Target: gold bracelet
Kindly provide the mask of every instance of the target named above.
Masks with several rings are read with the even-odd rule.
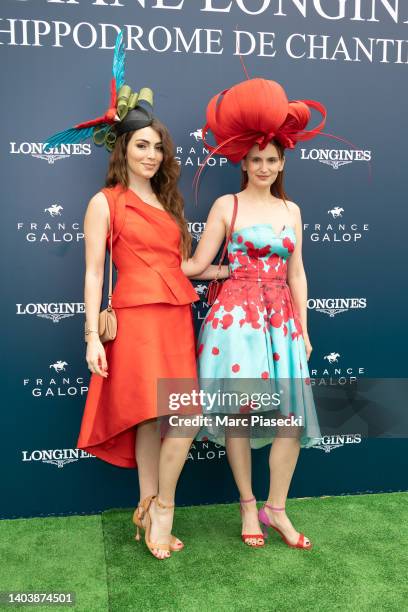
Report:
[[[85,335],[88,335],[90,333],[95,333],[99,334],[100,333],[96,330],[86,329],[85,331]]]

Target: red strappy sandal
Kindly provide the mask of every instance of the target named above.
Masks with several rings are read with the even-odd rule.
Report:
[[[264,534],[262,533],[260,534],[242,534],[241,537],[242,541],[247,545],[255,548],[259,547],[263,547],[265,543],[264,538]],[[256,500],[255,496],[251,498],[246,500],[240,499],[240,507],[241,517],[243,513],[242,505]],[[256,543],[251,543],[251,540],[256,540]]]
[[[302,533],[300,533],[297,543],[295,544],[290,543],[279,528],[271,524],[270,520],[264,508],[266,507],[274,511],[284,511],[286,507],[274,507],[266,503],[265,503],[263,508],[259,509],[258,515],[259,521],[263,524],[263,528],[264,538],[268,537],[268,527],[272,528],[279,533],[283,541],[290,547],[295,548],[299,548],[309,550],[312,548],[312,544],[309,540],[309,543],[305,543],[305,535]]]

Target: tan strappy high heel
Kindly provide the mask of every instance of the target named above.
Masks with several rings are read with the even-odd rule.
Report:
[[[171,508],[175,505],[166,505],[159,501],[157,495],[153,495],[145,498],[134,512],[133,517],[133,521],[136,526],[136,533],[135,537],[136,541],[140,541],[140,529],[144,530],[145,538],[145,542],[152,555],[157,559],[162,560],[170,557],[170,544],[153,543],[150,541],[151,527],[151,517],[149,511],[151,505],[153,501],[161,508]],[[169,553],[169,554],[163,557],[159,557],[152,551],[155,550],[163,550]],[[145,519],[146,524],[141,523]]]
[[[184,549],[184,543],[178,538],[172,534],[170,536],[170,542],[169,547],[171,552],[178,552]],[[143,524],[140,523],[143,519],[145,513],[142,507],[142,501],[139,505],[135,510],[133,516],[133,523],[138,525],[137,521],[139,521],[139,527],[144,528]],[[140,539],[140,535],[137,531],[135,538],[138,542]]]

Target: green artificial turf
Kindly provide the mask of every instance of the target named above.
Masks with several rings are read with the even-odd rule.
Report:
[[[76,606],[35,605],[29,606],[0,606],[1,609],[22,609],[34,612],[57,610],[75,610],[86,612],[96,612],[108,610],[108,597],[105,555],[100,515],[87,516],[51,517],[0,521],[0,591],[60,592],[76,592]]]
[[[186,548],[165,561],[155,560],[143,545],[132,540],[133,532],[129,514],[122,511],[104,512],[103,525],[107,556],[109,588],[112,611],[136,610],[136,602],[143,603],[143,610],[235,611],[242,610],[334,610],[367,611],[376,606],[383,610],[408,610],[408,593],[406,585],[408,519],[407,494],[384,494],[291,500],[287,501],[287,511],[294,525],[308,536],[315,545],[311,552],[288,548],[275,532],[271,534],[264,549],[250,549],[240,541],[240,516],[236,504],[178,509],[173,532],[185,542]]]
[[[286,546],[275,532],[271,534],[264,549],[250,549],[240,541],[240,518],[237,504],[177,508],[173,532],[185,542],[185,550],[172,554],[170,559],[158,561],[149,552],[143,542],[135,542],[131,510],[110,510],[99,516],[0,521],[2,565],[8,559],[0,581],[0,590],[35,589],[72,590],[77,592],[77,609],[88,612],[163,611],[179,610],[188,612],[249,611],[367,611],[374,608],[401,612],[408,609],[407,569],[408,565],[408,493],[392,493],[288,500],[287,511],[296,528],[306,534],[315,546],[311,551],[292,549]]]

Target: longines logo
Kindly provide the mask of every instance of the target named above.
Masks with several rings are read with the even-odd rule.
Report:
[[[323,367],[319,369],[310,369],[311,385],[318,386],[346,386],[344,385],[355,383],[358,377],[365,375],[365,367],[352,367],[344,364],[344,360],[341,354],[335,351],[333,351],[323,356],[323,360],[327,362],[327,367]]]
[[[32,462],[30,461],[47,463],[55,465],[59,468],[63,468],[66,464],[81,460],[79,459],[95,458],[94,456],[80,449],[53,449],[49,450],[34,450],[30,452],[26,450],[22,450],[22,462]]]
[[[53,323],[57,323],[62,319],[76,315],[85,313],[85,307],[84,303],[29,303],[25,305],[21,304],[16,304],[17,310],[16,315],[35,315],[39,317],[50,319]]]
[[[39,221],[28,221],[24,222],[20,221],[17,224],[17,231],[23,235],[28,242],[45,243],[75,242],[79,242],[84,239],[84,234],[80,230],[79,221],[69,222],[62,220],[62,212],[65,208],[59,203],[54,203],[42,210],[42,216],[49,220]]]
[[[346,434],[338,435],[324,436],[320,439],[320,443],[311,447],[313,448],[322,450],[326,453],[328,453],[332,450],[343,446],[349,444],[356,444],[361,442],[361,434],[358,433],[354,434]]]
[[[69,364],[63,360],[58,360],[53,363],[49,364],[49,369],[53,370],[52,377],[25,378],[23,381],[23,387],[30,391],[31,395],[35,397],[66,397],[83,396],[88,392],[88,387],[84,384],[84,380],[82,376],[76,377],[69,374]]]
[[[340,313],[346,312],[352,309],[365,309],[367,305],[367,302],[366,298],[310,298],[307,303],[308,309],[328,315],[331,318]]]
[[[368,235],[369,228],[369,224],[363,223],[351,223],[347,220],[342,220],[345,209],[338,205],[327,210],[327,214],[331,217],[332,221],[312,224],[305,223],[303,226],[305,237],[309,237],[312,242],[347,243],[356,243]],[[341,221],[336,222],[337,218]]]
[[[205,228],[206,224],[206,222],[188,222],[188,229],[193,239],[197,241],[198,242],[201,238],[201,236]]]
[[[22,142],[18,144],[15,142],[10,142],[10,154],[21,155],[29,155],[35,158],[43,160],[48,162],[48,164],[54,164],[57,160],[68,158],[73,155],[91,155],[92,151],[90,143],[70,144],[62,144],[56,148],[52,148],[46,151],[45,147],[47,143],[39,142]]]
[[[371,161],[372,156],[372,152],[368,150],[338,149],[313,149],[309,150],[305,149],[301,149],[301,160],[317,161],[331,167],[335,170],[337,170],[343,166],[356,162],[366,162]]]
[[[225,449],[219,445],[215,444],[211,444],[211,448],[208,442],[197,442],[193,443],[188,454],[187,459],[193,461],[208,460],[206,461],[214,460],[218,460],[225,456]]]
[[[180,146],[176,146],[176,159],[180,165],[196,167],[202,166],[206,157],[209,153],[208,149],[200,144],[202,140],[202,129],[199,128],[189,132],[190,139],[193,139],[193,145],[187,146],[186,147]],[[226,165],[228,161],[227,158],[216,155],[206,161],[206,165],[211,166],[222,166]]]

